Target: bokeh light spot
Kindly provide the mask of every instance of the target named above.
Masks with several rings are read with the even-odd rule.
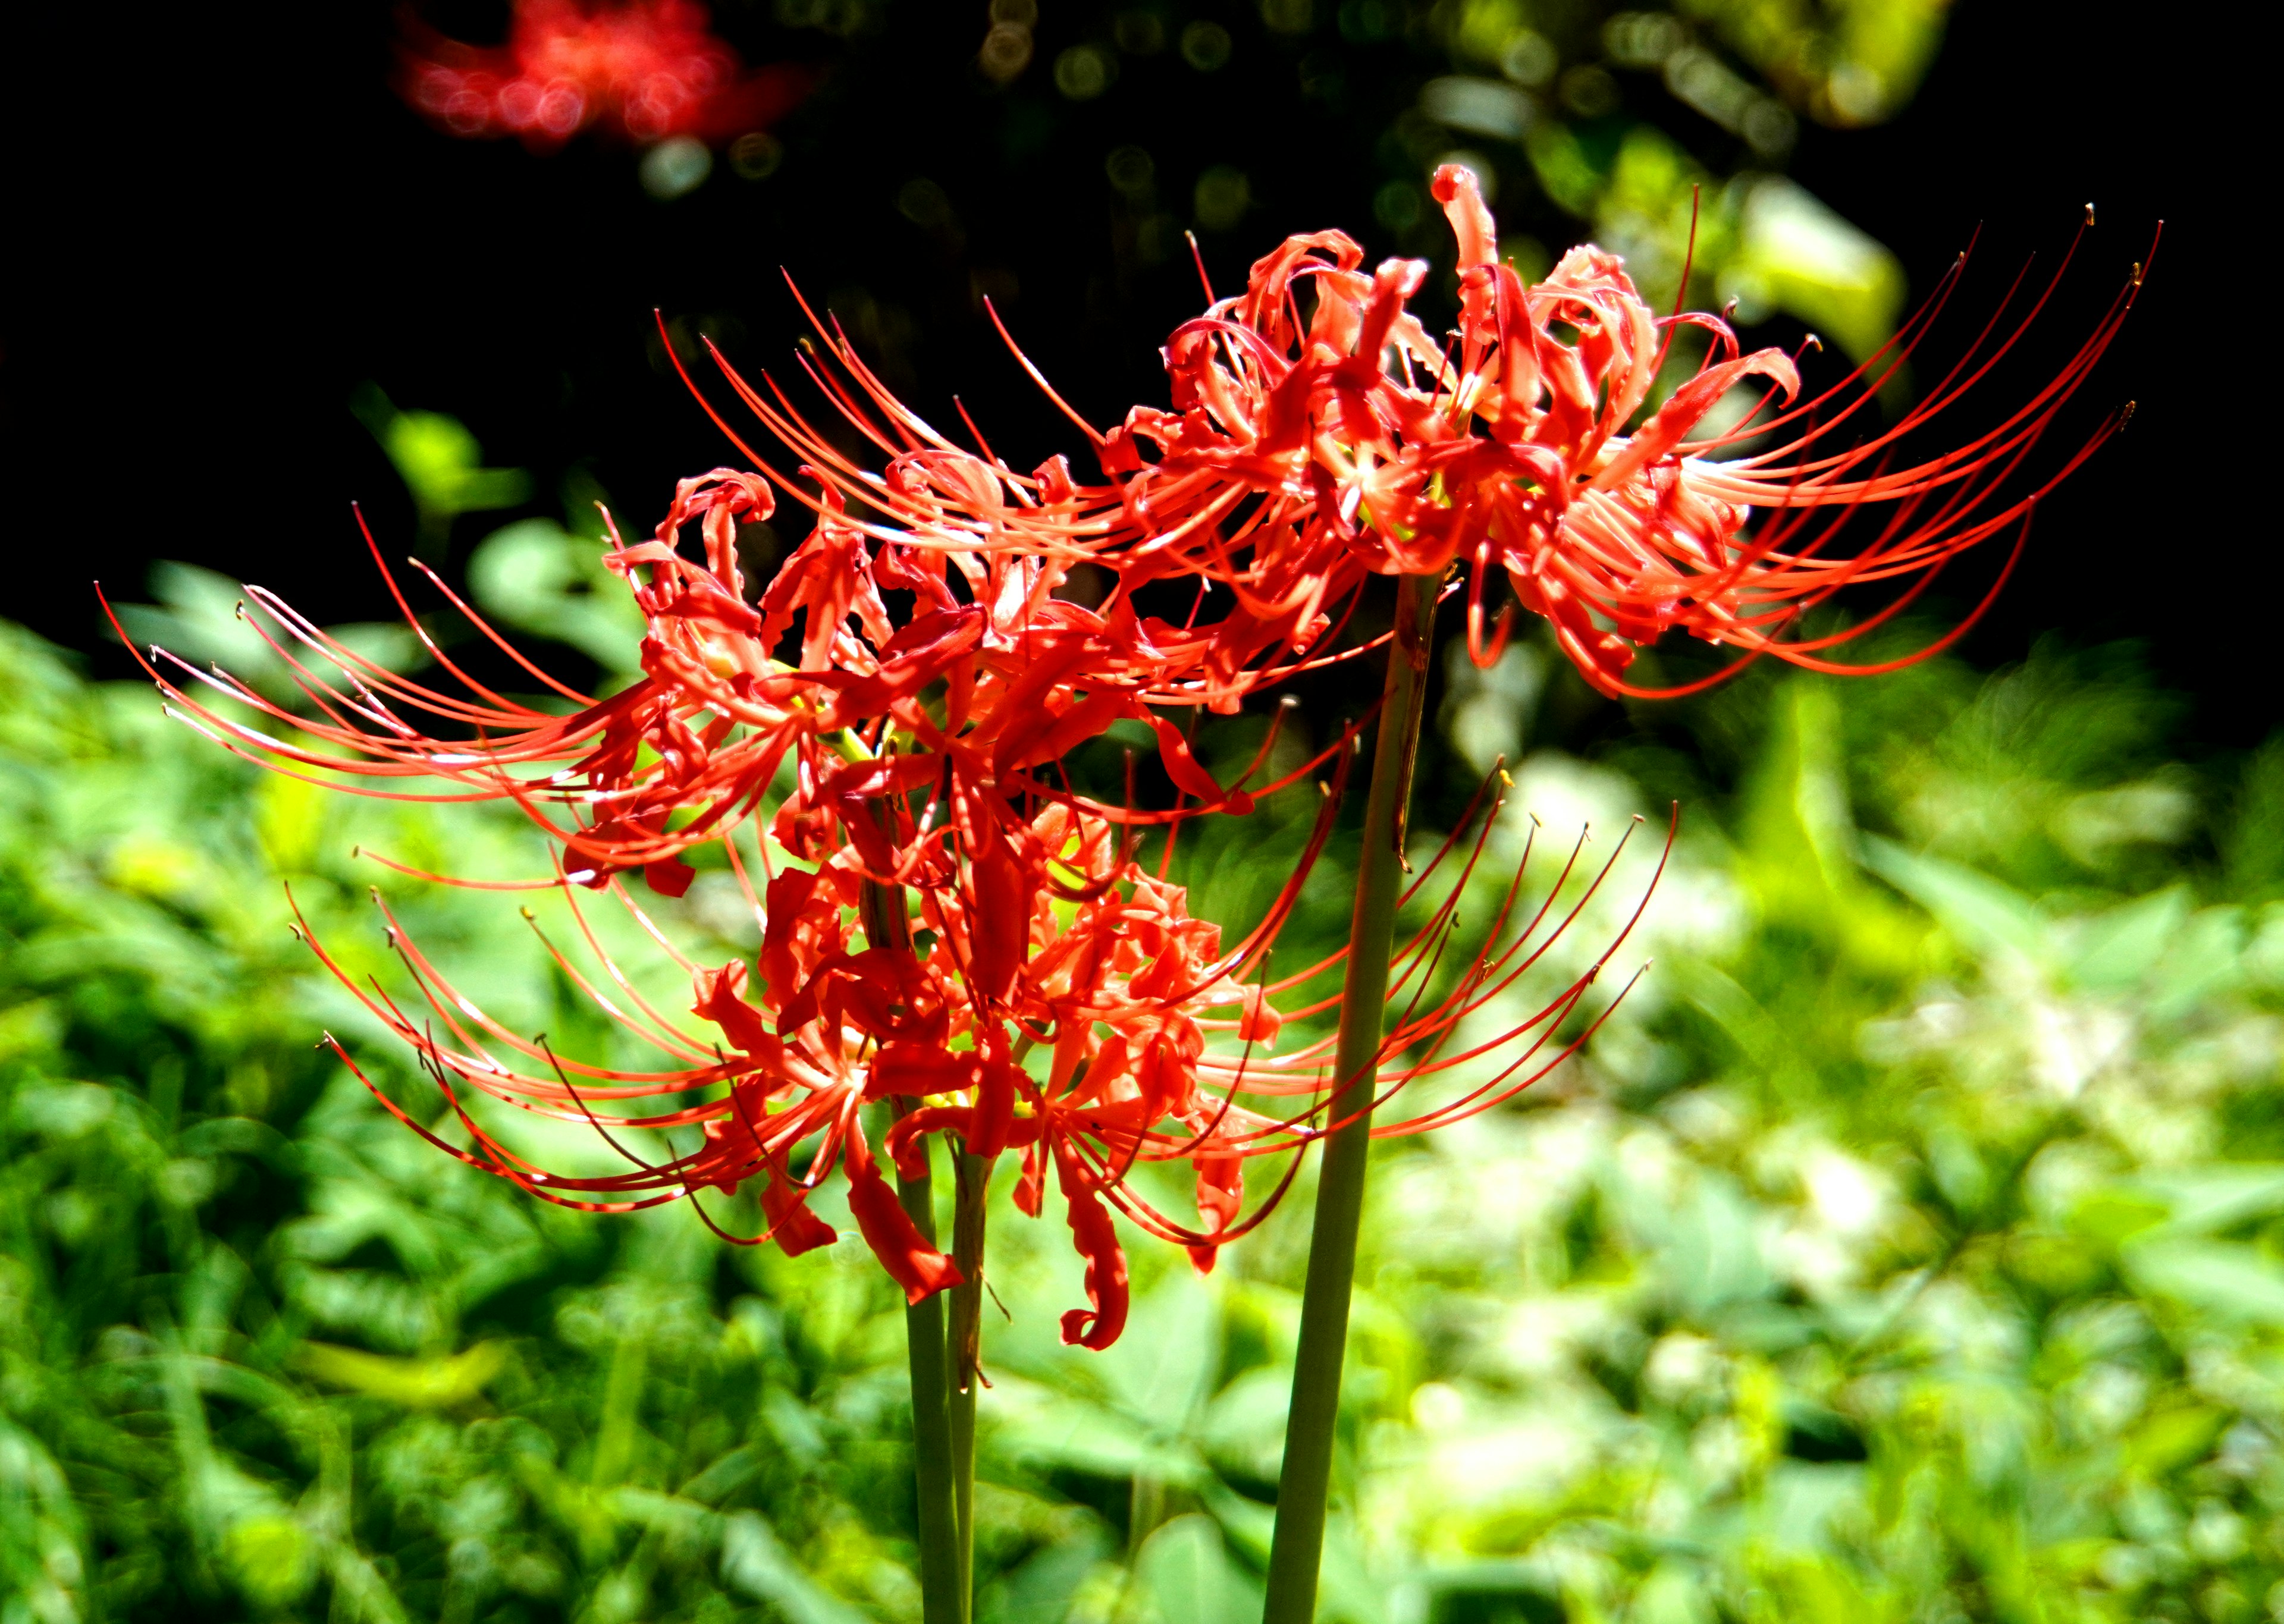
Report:
[[[1228,31],[1219,25],[1207,21],[1195,21],[1187,26],[1181,35],[1181,51],[1185,60],[1193,68],[1201,72],[1216,72],[1228,62],[1233,44]]]
[[[1083,44],[1067,49],[1057,57],[1052,74],[1058,90],[1068,99],[1084,101],[1098,98],[1109,88],[1116,74],[1115,59],[1096,46]]]
[[[1034,50],[1029,28],[1013,23],[1001,23],[993,27],[986,36],[978,56],[979,65],[986,75],[998,83],[1011,82],[1029,65]]]
[[[1554,46],[1545,36],[1528,28],[1518,31],[1508,40],[1499,57],[1499,69],[1509,81],[1529,89],[1541,89],[1552,81],[1559,66],[1559,55]]]
[[[905,219],[925,230],[938,229],[951,221],[953,212],[950,201],[942,187],[931,178],[921,176],[909,181],[899,190],[896,200],[897,210]]]
[[[1400,233],[1407,231],[1418,224],[1426,212],[1420,187],[1409,181],[1396,180],[1383,184],[1373,196],[1373,213],[1379,223],[1391,230]]]
[[[1237,225],[1250,207],[1252,201],[1248,179],[1243,173],[1230,166],[1216,166],[1205,171],[1196,183],[1193,198],[1194,213],[1199,223],[1209,230],[1225,230]]]
[[[1741,118],[1740,132],[1756,152],[1770,158],[1780,158],[1791,151],[1797,136],[1797,121],[1791,111],[1776,101],[1764,98],[1754,104]]]
[[[1498,81],[1463,75],[1450,75],[1431,80],[1421,89],[1420,110],[1439,124],[1480,135],[1511,140],[1523,136],[1537,120],[1537,103],[1528,92]]]
[[[776,172],[783,161],[785,147],[779,140],[766,131],[756,130],[739,137],[727,150],[732,169],[743,178],[751,181],[763,180]]]
[[[638,170],[641,184],[652,196],[668,201],[685,195],[701,186],[712,169],[713,157],[704,144],[688,137],[675,137],[658,144],[644,154]]]
[[[1613,76],[1599,66],[1586,65],[1575,67],[1563,74],[1558,89],[1562,103],[1581,118],[1599,118],[1616,110],[1620,101],[1620,92]]]
[[[1655,67],[1661,66],[1686,42],[1687,33],[1681,22],[1668,12],[1621,12],[1608,20],[1603,29],[1603,43],[1614,59],[1629,67]]]
[[[1114,36],[1120,49],[1133,55],[1152,55],[1163,49],[1166,40],[1164,21],[1156,12],[1146,9],[1130,9],[1118,12],[1114,21]]]
[[[1129,144],[1114,149],[1106,159],[1105,172],[1112,185],[1121,192],[1131,196],[1141,194],[1150,188],[1154,178],[1154,164],[1149,153],[1140,146]]]

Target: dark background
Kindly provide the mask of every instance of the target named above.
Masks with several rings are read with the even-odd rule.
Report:
[[[1252,179],[1254,208],[1202,247],[1224,292],[1283,232],[1339,224],[1385,254],[1370,201],[1390,171],[1382,132],[1449,59],[1396,42],[1353,46],[1326,23],[1299,41],[1267,34],[1250,8],[1173,10],[1224,19],[1237,42],[1228,67],[1201,76],[1172,51],[1130,60],[1111,93],[1081,105],[1057,98],[1047,68],[1061,44],[1107,33],[1107,8],[1049,3],[1031,70],[1003,91],[972,67],[987,21],[982,4],[892,4],[884,27],[852,37],[781,26],[765,6],[718,6],[716,26],[752,63],[801,59],[825,69],[824,87],[779,129],[788,153],[778,174],[748,183],[721,166],[698,192],[661,204],[636,185],[634,153],[587,138],[544,160],[512,143],[455,142],[425,127],[390,91],[391,9],[344,4],[274,12],[80,10],[24,37],[15,68],[4,366],[10,581],[0,611],[126,672],[98,631],[90,578],[134,597],[151,559],[179,557],[279,589],[322,621],[378,612],[346,504],[363,500],[386,541],[411,535],[410,502],[346,400],[361,381],[468,422],[493,465],[531,467],[544,511],[567,466],[583,465],[636,529],[653,523],[676,478],[733,457],[664,366],[651,309],[715,334],[749,369],[783,366],[800,324],[777,270],[859,316],[859,339],[922,412],[947,418],[957,390],[1018,465],[1074,444],[997,346],[975,299],[991,290],[1033,357],[1097,419],[1163,396],[1155,346],[1201,299],[1185,256],[1148,267],[1133,254],[1133,212],[1104,177],[1112,147],[1143,144],[1175,209],[1207,165],[1234,164]],[[1900,254],[1923,293],[1981,224],[1976,285],[1991,299],[2027,254],[2061,250],[2090,199],[2101,221],[2032,357],[2053,368],[2166,222],[2152,278],[2126,333],[2060,433],[2085,433],[2118,400],[2139,399],[2131,430],[2043,510],[2027,561],[1966,652],[1986,666],[2019,657],[2038,635],[2147,640],[2162,678],[2196,695],[2193,745],[2249,745],[2270,728],[2267,610],[2284,583],[2271,520],[2256,516],[2266,451],[2243,407],[2256,379],[2260,264],[2245,257],[2269,156],[2236,140],[2236,72],[2257,58],[2247,18],[2206,7],[2159,15],[1984,1],[1958,7],[1940,59],[1910,109],[1886,127],[1842,133],[1803,123],[1794,177]],[[1582,229],[1514,188],[1501,221],[1559,247]],[[497,38],[504,7],[428,8],[447,33]],[[941,186],[951,214],[919,226],[896,203],[920,176]],[[475,515],[455,534],[462,550],[505,515]]]

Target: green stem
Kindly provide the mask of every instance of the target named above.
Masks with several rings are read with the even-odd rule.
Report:
[[[945,1318],[941,1292],[907,1308],[908,1365],[913,1414],[914,1459],[924,1624],[966,1624],[968,1611],[959,1558],[959,1522],[955,1505],[953,1444],[950,1423]],[[910,949],[910,920],[903,887],[866,881],[860,890],[859,916],[871,946]],[[932,1175],[925,1167],[918,1176],[907,1178],[899,1167],[896,1179],[900,1203],[928,1247],[936,1245]],[[915,1102],[898,1097],[892,1107],[899,1118],[914,1107]]]
[[[1341,1006],[1334,1095],[1326,1120],[1341,1124],[1326,1141],[1318,1191],[1264,1606],[1264,1624],[1313,1624],[1353,1279],[1370,1143],[1371,1111],[1383,1031],[1390,949],[1404,860],[1409,794],[1420,735],[1438,578],[1421,575],[1402,577],[1368,795]]]
[[[908,1362],[913,1408],[913,1434],[924,1624],[966,1624],[966,1590],[960,1581],[958,1521],[953,1485],[954,1455],[948,1401],[949,1387],[943,1292],[936,1292],[907,1308]],[[900,1202],[929,1247],[936,1243],[930,1174],[907,1179],[900,1171],[896,1179]],[[897,1100],[897,1115],[911,1108],[911,1101]]]
[[[974,1588],[974,1480],[975,1414],[980,1378],[980,1345],[986,1224],[986,1198],[994,1159],[960,1152],[957,1155],[953,1256],[964,1281],[950,1292],[950,1379],[948,1394],[952,1482],[957,1526],[957,1565],[960,1593],[972,1612]]]

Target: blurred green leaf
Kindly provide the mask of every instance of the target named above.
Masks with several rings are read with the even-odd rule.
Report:
[[[1877,837],[1866,837],[1862,846],[1866,867],[1928,910],[1967,949],[1978,956],[2006,953],[2031,964],[2042,963],[2050,953],[2050,935],[2029,900],[1988,877],[1940,859],[1912,854]]]
[[[375,383],[366,382],[351,395],[350,409],[379,442],[413,498],[426,540],[439,540],[452,519],[463,513],[512,507],[528,499],[531,480],[523,470],[484,467],[481,444],[460,420],[438,411],[399,410]]]
[[[1901,263],[1884,246],[1844,220],[1795,183],[1772,176],[1747,182],[1737,207],[1736,251],[1717,271],[1721,296],[1740,301],[1740,317],[1750,322],[1757,310],[1782,309],[1834,340],[1853,360],[1865,361],[1889,339],[1902,311],[1907,288]]]
[[[468,582],[478,605],[504,626],[559,641],[585,654],[607,673],[628,673],[637,669],[645,621],[623,582],[601,565],[606,543],[599,539],[581,540],[550,520],[532,518],[503,527],[481,543],[468,562]]]
[[[473,1402],[505,1364],[505,1347],[498,1342],[482,1342],[458,1355],[424,1358],[393,1357],[317,1342],[305,1342],[296,1350],[295,1362],[316,1379],[410,1408],[454,1409]]]
[[[1232,1560],[1213,1520],[1195,1514],[1179,1517],[1160,1527],[1146,1542],[1135,1562],[1138,1574],[1167,1624],[1248,1624],[1261,1614],[1263,1587]]]
[[[2284,1328],[2284,1263],[2253,1246],[2202,1239],[2148,1239],[2129,1246],[2122,1254],[2125,1271],[2142,1290],[2171,1299],[2224,1321],[2237,1319]]]

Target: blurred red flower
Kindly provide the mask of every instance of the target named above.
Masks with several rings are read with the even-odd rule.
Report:
[[[733,50],[710,32],[708,11],[692,0],[628,0],[622,4],[583,4],[581,0],[514,0],[509,39],[501,48],[481,48],[454,41],[414,20],[400,50],[402,92],[410,104],[445,132],[465,137],[518,137],[536,151],[554,150],[583,129],[598,125],[640,144],[687,136],[715,145],[774,122],[799,102],[810,83],[805,69],[780,63],[747,74]]]

